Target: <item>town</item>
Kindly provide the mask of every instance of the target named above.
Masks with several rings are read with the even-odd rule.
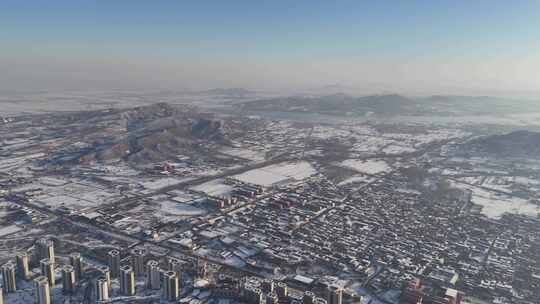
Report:
[[[479,136],[490,136],[466,127],[387,125],[368,123],[323,124],[238,116],[221,116],[190,107],[159,104],[138,108],[86,111],[64,114],[5,117],[1,126],[0,175],[0,236],[4,303],[237,303],[534,303],[540,296],[538,199],[534,190],[540,182],[540,169],[531,158],[494,158],[478,149]]]

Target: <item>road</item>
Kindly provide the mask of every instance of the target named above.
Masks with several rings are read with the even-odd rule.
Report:
[[[132,246],[139,245],[146,243],[150,244],[153,246],[182,255],[203,260],[207,262],[220,265],[237,271],[259,276],[257,272],[244,269],[239,269],[224,263],[222,261],[200,256],[193,253],[189,250],[185,250],[174,246],[163,244],[158,241],[148,240],[142,237],[138,237],[130,235],[124,232],[109,226],[105,226],[90,222],[84,222],[74,219],[70,216],[37,205],[27,201],[23,198],[14,196],[8,196],[7,199],[11,202],[21,206],[34,209],[50,216],[56,217],[58,221],[60,221],[68,225],[95,232],[105,234],[111,238],[126,242],[132,243]]]
[[[236,271],[259,276],[260,274],[255,271],[246,269],[239,269],[212,258],[204,257],[195,254],[189,250],[169,245],[164,241],[156,241],[140,237],[133,236],[113,227],[107,225],[103,225],[89,221],[82,221],[81,217],[73,216],[30,202],[25,198],[16,194],[8,194],[6,199],[20,206],[30,208],[36,210],[68,225],[95,232],[104,234],[112,238],[126,242],[131,243],[131,247],[147,243],[162,249],[186,256],[203,260],[208,262],[226,267]],[[251,170],[263,167],[288,160],[288,154],[282,154],[270,160],[227,171],[216,175],[206,176],[188,181],[168,186],[147,194],[123,199],[107,205],[101,205],[100,208],[115,206],[116,207],[149,197],[176,189],[183,188],[203,183],[214,179],[221,178],[242,173]],[[275,193],[270,191],[269,193],[259,197],[252,201],[227,211],[226,215],[242,207],[252,204],[269,197]]]
[[[53,217],[70,225],[98,233],[103,233],[112,238],[137,245],[146,243],[161,249],[164,249],[173,253],[203,260],[245,274],[260,276],[256,270],[234,267],[212,258],[199,256],[189,250],[169,245],[163,241],[156,241],[130,235],[116,228],[106,225],[102,225],[88,221],[82,221],[80,217],[76,217],[53,210],[44,207],[28,201],[24,198],[16,195],[9,195],[7,198],[18,205],[34,209]],[[147,194],[122,199],[107,205],[100,206],[100,208],[113,207],[119,208],[123,205],[142,199],[173,190],[203,183],[214,179],[227,177],[233,175],[242,173],[254,169],[263,167],[288,160],[290,155],[286,153],[270,160],[227,171],[216,175],[202,177],[168,186]],[[423,150],[407,156],[408,158],[417,157],[434,149],[446,144],[446,141],[428,146]],[[311,220],[315,219],[327,213],[344,203],[355,193],[351,193],[344,198],[340,203],[335,206],[326,209]],[[260,197],[243,205],[228,211],[225,215],[249,204],[253,204],[274,194],[271,192],[266,195]],[[393,172],[389,172],[357,190],[358,191],[371,184],[384,178]],[[368,290],[370,286],[366,286]]]
[[[213,180],[243,173],[247,171],[264,167],[285,161],[290,160],[288,153],[284,153],[269,160],[225,171],[221,173],[213,175],[204,176],[170,185],[149,193],[125,198],[107,204],[103,204],[95,208],[104,209],[112,207],[118,208],[124,205],[157,195],[165,193],[170,191],[200,184]]]

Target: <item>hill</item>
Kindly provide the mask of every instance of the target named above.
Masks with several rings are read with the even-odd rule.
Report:
[[[211,89],[199,92],[200,93],[202,94],[215,95],[227,97],[243,97],[247,96],[254,95],[256,92],[241,88],[214,88],[216,89]]]
[[[467,143],[462,146],[462,152],[486,154],[497,157],[519,157],[536,158],[540,157],[540,132],[522,131],[516,131],[510,133],[499,135],[494,135],[475,139]]]
[[[373,114],[384,116],[401,115],[440,115],[444,116],[491,115],[499,115],[525,113],[532,111],[540,111],[540,102],[533,100],[510,99],[486,96],[466,96],[438,95],[412,98],[396,94],[373,95],[358,97],[353,97],[349,95],[340,93],[331,95],[317,96],[292,96],[254,100],[238,104],[239,110],[257,111],[305,112],[338,115],[349,115],[354,114],[358,115]]]
[[[68,121],[71,127],[70,136],[77,138],[80,149],[65,149],[52,154],[51,161],[58,163],[73,162],[81,163],[127,161],[137,164],[144,164],[168,159],[179,154],[192,154],[198,149],[201,143],[228,143],[228,133],[234,133],[235,126],[214,118],[212,114],[200,112],[195,107],[181,106],[172,106],[168,104],[162,103],[130,109],[95,112],[79,112],[70,114]],[[67,118],[59,117],[59,121]]]
[[[242,110],[255,111],[253,110],[274,111],[305,112],[310,112],[341,115],[354,113],[359,114],[376,113],[374,114],[389,115],[398,114],[405,111],[408,112],[413,108],[417,109],[414,100],[408,98],[397,94],[383,95],[375,95],[359,97],[354,97],[344,94],[335,94],[316,97],[311,97],[295,96],[256,100],[240,104],[239,106]]]

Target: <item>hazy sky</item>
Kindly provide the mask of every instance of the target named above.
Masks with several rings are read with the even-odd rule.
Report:
[[[125,88],[182,88],[240,87],[275,90],[316,88],[331,84],[362,90],[417,94],[448,93],[457,94],[540,95],[540,1],[412,0],[371,1],[365,0],[337,1],[296,0],[246,1],[223,0],[207,1],[109,0],[97,1],[67,0],[41,1],[1,0],[0,5],[0,89]]]

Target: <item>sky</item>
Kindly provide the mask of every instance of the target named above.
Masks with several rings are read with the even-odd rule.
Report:
[[[259,90],[284,91],[323,89],[329,86],[366,93],[389,92],[420,95],[429,94],[540,96],[540,1],[456,0],[449,1],[379,0],[375,1],[353,0],[349,1],[287,0],[258,1],[220,0],[211,1],[67,0],[41,1],[1,0],[0,5],[0,90],[115,88],[136,89],[202,89],[220,87],[240,87]]]

